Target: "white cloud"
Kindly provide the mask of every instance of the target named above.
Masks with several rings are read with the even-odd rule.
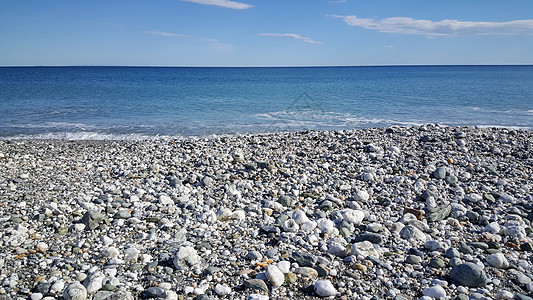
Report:
[[[282,34],[278,33],[262,33],[257,35],[261,36],[280,37],[297,39],[307,43],[316,44],[323,44],[322,42],[316,41],[313,40],[307,37],[304,37],[297,34],[289,33]]]
[[[429,20],[418,20],[406,17],[394,17],[378,20],[364,18],[360,18],[353,16],[327,15],[331,17],[341,18],[348,26],[360,27],[371,30],[375,30],[386,33],[390,33],[420,35],[424,35],[429,37],[446,36],[479,35],[533,35],[533,20],[519,20],[504,22],[476,22],[453,20],[442,20],[437,22]]]
[[[237,9],[247,9],[253,7],[253,5],[248,4],[244,3],[227,0],[183,0],[181,1],[187,2],[191,2],[200,4],[217,6],[226,8]]]
[[[193,36],[188,35],[175,33],[158,31],[141,31],[146,34],[162,36],[171,37],[184,37],[189,38]]]

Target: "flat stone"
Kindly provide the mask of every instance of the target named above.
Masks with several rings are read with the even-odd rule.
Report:
[[[452,208],[451,205],[447,204],[449,205],[442,205],[437,207],[434,211],[429,214],[427,218],[429,222],[437,222],[443,220],[449,216],[451,212]]]
[[[244,287],[248,289],[255,290],[256,290],[267,293],[269,290],[266,283],[263,280],[259,279],[249,279],[244,282]]]
[[[92,210],[88,210],[83,216],[81,220],[82,223],[86,225],[86,229],[93,230],[97,228],[103,221],[106,217],[101,213],[97,211]]]

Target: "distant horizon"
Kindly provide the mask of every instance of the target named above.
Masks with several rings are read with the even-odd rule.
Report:
[[[498,67],[515,66],[519,67],[524,66],[533,66],[533,64],[386,64],[382,65],[304,65],[298,66],[300,65],[260,66],[262,65],[254,66],[208,66],[164,65],[0,65],[0,68],[44,68],[48,67],[53,68],[65,68],[88,67],[106,67],[143,68],[341,68],[364,67],[451,67],[455,66],[460,67],[481,67],[485,66],[490,67]]]
[[[153,66],[188,67],[256,67],[443,65],[533,65],[533,1],[515,0],[453,0],[442,2],[419,0],[396,1],[392,0],[367,1],[345,0],[163,0],[149,2],[142,0],[129,0],[74,2],[65,0],[47,1],[29,0],[25,1],[3,0],[0,4],[0,66]]]

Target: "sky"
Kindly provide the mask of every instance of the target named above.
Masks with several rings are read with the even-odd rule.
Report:
[[[98,0],[84,1],[62,0],[0,0],[0,66],[68,65],[145,66],[350,66],[373,65],[438,65],[533,64],[533,0],[523,0],[285,0]]]

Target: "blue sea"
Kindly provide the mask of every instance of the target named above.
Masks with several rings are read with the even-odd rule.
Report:
[[[372,67],[308,67],[236,68],[126,67],[0,67],[0,138],[105,139],[145,139],[165,137],[200,136],[231,133],[355,129],[396,125],[406,126],[436,123],[448,126],[469,125],[484,127],[506,127],[533,130],[533,66],[378,66]]]

